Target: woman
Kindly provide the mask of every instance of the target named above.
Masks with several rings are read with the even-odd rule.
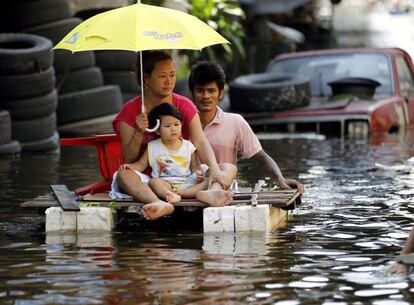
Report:
[[[203,132],[197,111],[191,100],[172,92],[176,83],[175,68],[170,55],[160,51],[143,51],[143,78],[145,91],[144,96],[145,113],[141,113],[141,97],[136,97],[125,104],[123,108],[113,121],[113,127],[116,133],[120,135],[124,160],[125,163],[131,163],[137,160],[142,154],[149,142],[158,136],[154,133],[149,133],[144,130],[149,127],[147,115],[153,108],[163,103],[171,103],[179,109],[183,116],[183,122],[182,135],[184,139],[191,140],[203,160],[210,166],[210,183],[217,180],[226,190],[229,185],[229,181],[219,167],[215,158],[214,153]],[[153,220],[172,213],[174,208],[171,204],[159,199],[146,183],[146,177],[140,176],[130,169],[120,169],[115,179],[124,191],[138,200],[146,203],[143,208],[146,219]],[[228,203],[231,193],[223,190],[214,190],[206,202],[207,204]],[[137,77],[139,81],[141,73],[137,67]]]

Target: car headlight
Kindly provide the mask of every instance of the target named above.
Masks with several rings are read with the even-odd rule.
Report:
[[[368,122],[364,121],[349,121],[347,125],[347,133],[349,137],[367,138],[369,134],[369,127]]]

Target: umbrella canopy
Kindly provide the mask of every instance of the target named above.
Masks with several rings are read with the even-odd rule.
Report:
[[[148,5],[137,3],[137,4],[115,9],[93,16],[80,24],[71,31],[53,48],[56,49],[66,49],[73,52],[97,50],[120,50],[139,51],[157,49],[193,49],[200,50],[205,47],[216,44],[229,43],[226,39],[205,23],[193,16],[183,12],[167,8]]]

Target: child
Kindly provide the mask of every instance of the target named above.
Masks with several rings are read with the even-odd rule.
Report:
[[[127,168],[143,172],[149,165],[152,169],[151,178],[148,184],[158,197],[172,204],[180,202],[182,198],[194,198],[198,191],[207,189],[208,181],[203,179],[199,166],[195,151],[194,144],[181,138],[182,120],[182,116],[178,109],[169,103],[162,103],[151,111],[149,115],[149,120],[150,124],[154,124],[156,119],[160,119],[160,126],[156,133],[161,137],[149,142],[146,150],[142,156],[138,161],[131,164],[124,164],[120,166],[122,170]]]

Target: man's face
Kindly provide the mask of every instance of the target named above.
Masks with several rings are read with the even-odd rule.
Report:
[[[194,103],[200,112],[208,112],[215,111],[216,107],[223,96],[224,90],[220,91],[216,82],[212,82],[207,84],[203,85],[196,84],[192,93]]]

